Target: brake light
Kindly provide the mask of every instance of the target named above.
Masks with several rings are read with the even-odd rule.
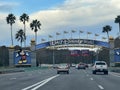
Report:
[[[96,66],[95,64],[95,68],[96,70]]]

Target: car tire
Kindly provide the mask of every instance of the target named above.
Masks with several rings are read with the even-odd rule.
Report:
[[[96,74],[96,71],[91,72],[94,74]]]
[[[59,74],[59,72],[56,73]]]
[[[67,74],[69,74],[69,71],[67,71]]]
[[[104,74],[108,75],[108,71],[105,71]]]

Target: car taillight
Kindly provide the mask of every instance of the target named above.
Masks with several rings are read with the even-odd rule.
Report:
[[[96,65],[95,68],[96,70]]]

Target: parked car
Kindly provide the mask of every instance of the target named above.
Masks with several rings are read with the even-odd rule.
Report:
[[[59,66],[58,64],[57,70],[57,74],[60,74],[60,72],[67,72],[65,73],[69,74],[69,68],[70,68],[68,64],[60,64]]]
[[[92,68],[92,73],[95,74],[97,73],[95,72],[104,72],[104,74],[108,74],[108,66],[106,62],[104,61],[95,61],[95,62]]]

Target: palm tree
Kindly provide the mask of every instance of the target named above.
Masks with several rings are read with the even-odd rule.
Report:
[[[118,15],[116,19],[115,17],[115,23],[118,23],[119,25],[119,34],[120,32],[120,14],[119,17]]]
[[[41,24],[39,20],[38,22],[37,18],[36,20],[33,20],[30,24],[31,29],[34,30],[35,34],[35,40],[37,44],[37,33],[38,29],[42,29],[40,28]]]
[[[11,14],[7,14],[9,15],[6,17],[7,24],[10,24],[11,28],[11,37],[12,47],[13,45],[13,37],[12,30],[12,26],[15,22],[16,18],[11,12]]]
[[[112,29],[113,28],[109,25],[107,25],[103,27],[103,31],[101,32],[105,33],[106,31],[108,39],[109,42],[109,33]]]
[[[24,26],[24,30],[25,36],[26,38],[26,20],[28,23],[29,19],[29,16],[25,13],[23,13],[20,17],[20,21],[23,22]],[[26,46],[26,40],[25,38],[24,42],[25,48]]]
[[[17,39],[17,41],[20,41],[21,45],[22,48],[22,41],[23,43],[26,39],[26,37],[24,32],[21,28],[19,31],[17,31],[15,39]]]

